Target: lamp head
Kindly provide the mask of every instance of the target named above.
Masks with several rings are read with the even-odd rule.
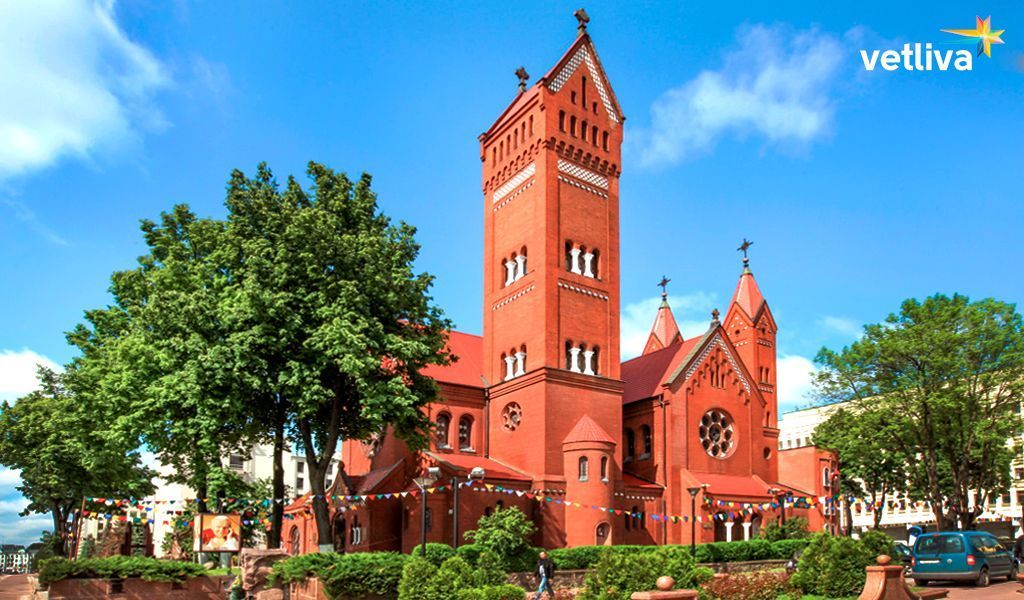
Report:
[[[486,476],[486,471],[481,467],[474,467],[469,474],[469,479],[482,479]]]

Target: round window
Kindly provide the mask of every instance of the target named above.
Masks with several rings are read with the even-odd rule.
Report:
[[[724,458],[730,455],[735,447],[735,432],[733,419],[725,412],[718,409],[714,409],[705,413],[701,419],[699,427],[699,435],[702,446],[709,455],[716,458]]]
[[[521,422],[522,416],[522,410],[519,404],[515,402],[511,402],[504,407],[501,413],[503,421],[503,428],[508,431],[513,431],[517,429]]]

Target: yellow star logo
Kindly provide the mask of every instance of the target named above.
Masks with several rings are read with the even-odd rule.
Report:
[[[1004,43],[1000,36],[1006,30],[991,31],[991,16],[984,19],[976,18],[976,25],[975,29],[944,29],[940,31],[967,37],[978,39],[978,54],[984,53],[987,57],[991,58],[991,45]]]

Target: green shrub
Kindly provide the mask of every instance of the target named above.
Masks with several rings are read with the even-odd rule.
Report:
[[[483,596],[484,600],[523,600],[526,596],[525,591],[517,586],[509,584],[503,584],[501,585],[489,586],[482,588]]]
[[[606,546],[582,546],[573,548],[564,548],[554,549],[549,552],[549,556],[557,568],[563,570],[568,570],[589,569],[597,562],[608,547]]]
[[[437,569],[426,588],[426,600],[449,600],[457,595],[460,590],[467,589],[474,587],[474,572],[465,560],[456,556],[448,559]]]
[[[270,578],[270,582],[297,582],[312,577],[319,579],[330,597],[348,596],[357,597],[376,595],[388,598],[396,598],[399,594],[399,586],[409,557],[395,552],[368,552],[347,554],[325,553],[313,553],[300,555],[275,563]]]
[[[810,539],[788,539],[771,542],[773,559],[783,559],[787,560],[793,557],[796,553],[805,549],[810,543]]]
[[[476,566],[480,555],[486,549],[476,544],[465,544],[459,546],[456,550],[456,555],[461,557],[472,566]]]
[[[470,589],[460,590],[455,597],[455,600],[486,600],[486,598],[483,589],[479,588],[472,588]]]
[[[189,578],[206,575],[206,569],[200,565],[186,562],[158,560],[154,558],[118,556],[103,558],[88,558],[72,561],[62,557],[49,558],[39,562],[39,581],[43,584],[70,578],[97,578],[108,579],[141,578],[147,581],[172,582],[181,582]]]
[[[450,545],[442,543],[426,543],[426,559],[438,567],[448,559],[456,555],[456,550]],[[421,545],[416,545],[410,554],[417,556],[421,556]]]
[[[805,539],[810,537],[808,526],[808,519],[801,517],[789,517],[783,525],[774,520],[769,521],[761,527],[760,537],[764,539],[772,542],[784,539]]]
[[[859,540],[870,556],[875,557],[882,554],[892,557],[894,552],[894,540],[887,535],[879,531],[874,530],[870,530],[860,534]]]
[[[691,588],[711,578],[713,573],[708,569],[695,566],[688,548],[676,546],[655,548],[651,551],[631,552],[611,551],[603,553],[595,566],[594,572],[587,576],[581,600],[627,600],[633,592],[650,590],[655,588],[656,581],[660,576],[669,575],[675,578],[679,588]]]
[[[792,585],[806,593],[816,594],[832,598],[850,596],[855,596],[862,591],[866,577],[865,567],[874,563],[874,557],[869,547],[862,542],[845,537],[835,537],[822,533],[813,537],[810,543],[801,555],[797,571],[791,580]]]
[[[481,587],[499,585],[506,583],[506,573],[502,567],[500,559],[492,552],[486,551],[480,554],[474,574],[474,586]]]
[[[432,600],[428,595],[428,589],[434,576],[437,572],[437,567],[427,560],[422,558],[418,555],[413,555],[406,563],[403,569],[398,590],[398,600]]]
[[[515,507],[497,508],[491,515],[480,517],[477,529],[465,532],[465,538],[484,549],[494,552],[500,559],[505,570],[511,572],[523,570],[532,570],[536,562],[538,552],[530,546],[529,539],[536,529],[534,525],[524,513]]]

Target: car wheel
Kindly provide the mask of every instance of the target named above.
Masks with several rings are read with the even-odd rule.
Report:
[[[987,567],[982,569],[975,583],[976,587],[987,587],[990,582],[989,573]]]
[[[1018,568],[1016,564],[1011,566],[1011,570],[1007,576],[1007,581],[1016,581],[1018,574]]]

